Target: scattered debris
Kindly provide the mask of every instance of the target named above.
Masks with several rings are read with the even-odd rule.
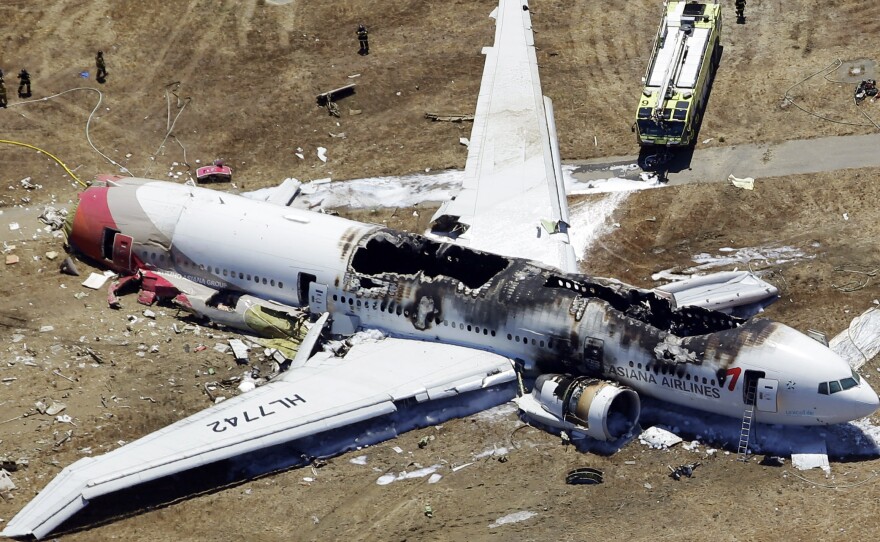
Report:
[[[566,484],[573,485],[584,485],[601,484],[604,480],[604,476],[601,470],[589,467],[585,467],[572,470],[566,475]]]
[[[435,473],[431,474],[428,480],[428,484],[433,484],[438,482],[442,479],[442,475]]]
[[[421,449],[427,447],[428,444],[435,439],[435,435],[429,435],[421,438],[418,443],[418,447]]]
[[[13,254],[10,254],[6,255],[5,260],[6,265],[13,265],[19,263],[20,259],[19,256]]]
[[[350,463],[360,465],[366,465],[367,463],[367,457],[366,455],[362,455],[353,458],[349,460]]]
[[[237,362],[246,364],[248,361],[248,353],[249,349],[244,342],[239,339],[229,339],[228,344],[232,351]]]
[[[748,190],[754,190],[754,183],[755,179],[750,177],[738,178],[731,174],[727,179],[736,187]]]
[[[15,231],[20,229],[20,225],[18,223],[14,222],[13,222],[8,225],[10,231]]]
[[[494,522],[488,526],[491,529],[496,528],[502,525],[524,521],[529,519],[537,515],[537,512],[525,511],[521,511],[519,512],[515,512],[499,518]]]
[[[821,468],[826,474],[830,474],[830,466],[827,454],[826,442],[820,438],[812,442],[797,444],[800,450],[799,453],[792,453],[791,456],[792,465],[799,470],[809,470],[815,468]]]
[[[16,489],[16,487],[12,479],[10,474],[4,469],[0,469],[0,493],[10,491]]]
[[[71,257],[67,257],[63,262],[60,267],[60,271],[65,274],[73,276],[79,276],[80,274]]]
[[[197,168],[196,173],[196,181],[199,183],[224,182],[231,182],[232,178],[232,171],[230,167],[225,165],[223,161],[218,159],[213,161],[212,165],[205,166]]]
[[[355,82],[347,85],[316,95],[316,102],[319,107],[327,107],[327,103],[332,103],[352,95],[355,93],[356,87]]]
[[[317,150],[317,155],[319,159],[323,162],[327,161],[326,153],[327,149],[323,147],[318,147]]]
[[[45,253],[45,257],[50,261],[55,260],[58,256],[58,252],[54,251],[50,251]]]
[[[465,147],[469,147],[470,142],[468,138],[462,137],[460,137],[459,141],[461,145],[464,145]]]
[[[441,114],[425,113],[424,117],[433,121],[461,123],[461,122],[470,121],[472,122],[474,119],[474,114]]]
[[[669,476],[675,480],[680,480],[684,476],[689,478],[693,475],[693,471],[702,464],[700,462],[696,462],[696,463],[680,465],[674,469],[671,466],[667,465],[667,468],[671,471]]]
[[[95,290],[100,289],[106,282],[111,275],[107,275],[106,273],[102,274],[92,272],[86,280],[82,282],[82,286]]]
[[[860,82],[856,88],[854,96],[857,103],[862,102],[867,97],[874,97],[878,95],[878,90],[876,80],[872,79],[867,79]]]
[[[425,505],[424,511],[424,515],[429,518],[433,518],[433,508],[429,505]]]
[[[67,408],[66,404],[59,402],[53,402],[49,407],[45,409],[45,414],[52,416],[59,414]]]
[[[39,330],[40,333],[46,333],[54,331],[54,326],[48,325],[44,325],[46,326],[41,326]]]
[[[671,432],[657,426],[653,426],[639,434],[639,442],[656,449],[666,449],[680,443],[683,439]]]

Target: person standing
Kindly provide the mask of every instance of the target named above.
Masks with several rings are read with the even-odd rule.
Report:
[[[0,108],[7,108],[7,95],[2,70],[0,70]]]
[[[357,35],[360,47],[359,52],[360,55],[368,55],[369,53],[368,33],[367,29],[364,24],[359,24],[357,31]]]
[[[104,83],[106,79],[107,74],[106,67],[102,51],[98,51],[95,58],[97,72],[96,75],[96,80],[100,83]]]
[[[744,9],[746,4],[746,0],[735,0],[735,5],[737,20],[738,23],[742,24],[745,20],[744,13]]]
[[[24,69],[22,69],[18,76],[20,83],[18,90],[18,94],[19,98],[27,98],[31,97],[31,85],[30,76],[28,72]]]

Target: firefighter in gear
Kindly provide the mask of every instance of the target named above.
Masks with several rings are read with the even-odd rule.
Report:
[[[359,24],[357,31],[357,35],[360,47],[359,52],[360,55],[368,55],[369,53],[368,33],[367,29],[363,24]]]
[[[103,83],[106,79],[107,74],[106,67],[102,51],[98,51],[95,58],[97,72],[96,75],[96,79],[99,83]]]
[[[746,3],[746,0],[735,0],[735,7],[737,19],[738,22],[744,22],[745,17],[744,15],[744,11]]]
[[[30,76],[28,72],[24,69],[22,69],[18,76],[20,83],[18,90],[18,94],[19,98],[27,98],[31,97],[31,85]]]

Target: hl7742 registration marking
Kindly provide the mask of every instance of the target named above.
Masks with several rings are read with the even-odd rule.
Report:
[[[216,432],[224,432],[230,427],[235,428],[239,426],[239,422],[248,423],[276,414],[275,407],[270,405],[280,405],[288,409],[296,407],[297,405],[306,403],[306,400],[296,393],[291,397],[283,398],[271,401],[264,405],[259,405],[255,411],[244,410],[241,417],[235,416],[228,417],[221,420],[211,422],[206,425]]]

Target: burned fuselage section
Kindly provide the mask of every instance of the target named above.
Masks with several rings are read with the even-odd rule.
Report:
[[[328,308],[355,327],[378,327],[399,336],[453,343],[496,351],[542,371],[560,370],[599,377],[617,375],[608,368],[633,360],[669,365],[705,363],[705,344],[696,349],[689,346],[688,339],[737,329],[744,320],[698,307],[675,308],[668,299],[648,291],[614,281],[579,275],[568,275],[535,262],[476,251],[459,245],[438,242],[423,236],[380,229],[359,239],[338,289],[328,290]]]

